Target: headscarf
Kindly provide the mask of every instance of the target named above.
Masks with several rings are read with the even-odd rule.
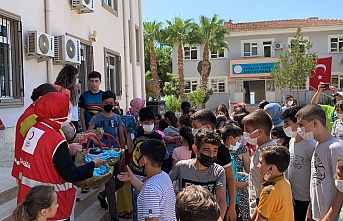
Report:
[[[268,103],[264,108],[270,116],[272,120],[272,123],[274,126],[280,124],[282,122],[283,122],[281,118],[280,120],[280,116],[282,113],[282,109],[280,105],[276,103]]]
[[[139,110],[145,106],[145,100],[140,98],[135,98],[131,100],[130,103],[131,108],[129,108],[129,110],[130,114],[136,117],[137,119],[139,115]]]
[[[67,121],[68,119],[69,108],[70,104],[68,96],[62,94],[57,92],[50,92],[41,97],[37,100],[35,104],[34,111],[37,116],[37,122],[43,122],[47,124],[57,130],[61,129],[61,124]]]

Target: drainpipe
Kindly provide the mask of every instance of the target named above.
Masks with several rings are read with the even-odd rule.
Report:
[[[130,106],[129,105],[130,101],[129,86],[129,76],[128,78],[129,72],[130,57],[129,45],[129,41],[130,41],[129,37],[128,24],[127,5],[127,1],[125,0],[123,2],[122,0],[123,14],[123,22],[124,42],[124,64],[125,82],[125,86],[126,106],[126,110],[128,110]]]
[[[133,0],[131,0],[129,1],[130,5],[130,35],[131,33],[130,38],[131,51],[130,49],[131,58],[132,64],[131,62],[132,68],[132,84],[133,94],[133,98],[136,98],[137,96],[137,78],[136,67],[137,63],[136,54],[136,45],[135,36],[134,9],[134,5]]]
[[[138,11],[139,9],[139,24],[140,46],[140,58],[141,76],[141,91],[142,97],[144,100],[146,96],[145,83],[145,70],[144,51],[144,42],[143,37],[144,39],[143,32],[143,27],[144,29],[143,22],[143,15],[142,4],[142,0],[138,0],[139,6]]]
[[[45,0],[45,32],[50,35],[51,35],[51,1],[49,0]],[[47,83],[51,83],[50,84],[54,83],[53,76],[53,61],[52,59],[48,59],[46,62],[47,70]]]

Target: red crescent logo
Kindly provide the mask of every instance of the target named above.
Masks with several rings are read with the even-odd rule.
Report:
[[[32,136],[28,139],[31,140],[32,140],[34,136],[34,131],[32,131]]]

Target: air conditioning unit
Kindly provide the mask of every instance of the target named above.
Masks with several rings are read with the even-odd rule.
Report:
[[[275,42],[273,44],[274,49],[277,50],[283,49],[283,43]]]
[[[47,60],[50,57],[54,57],[54,36],[53,36],[43,33],[36,31],[28,31],[28,56],[31,58],[38,58]]]
[[[79,14],[84,13],[93,13],[94,11],[94,0],[71,0],[72,2],[72,9],[77,10]]]
[[[81,51],[80,40],[74,38],[66,35],[61,35],[63,36],[55,36],[54,39],[54,61],[55,63],[74,64],[80,64],[81,62]]]

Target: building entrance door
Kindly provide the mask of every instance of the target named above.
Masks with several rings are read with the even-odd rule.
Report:
[[[257,104],[266,97],[265,92],[265,80],[248,80],[250,81],[245,81],[243,82],[244,92],[244,99],[246,104]]]

